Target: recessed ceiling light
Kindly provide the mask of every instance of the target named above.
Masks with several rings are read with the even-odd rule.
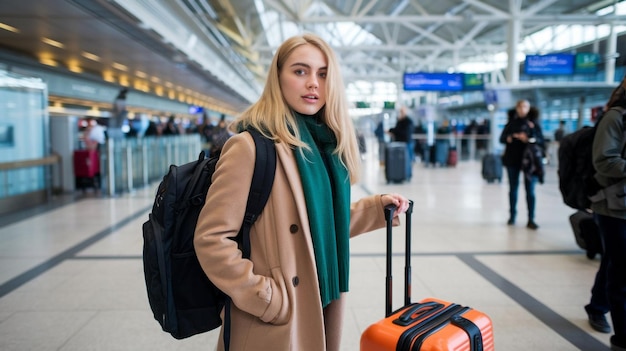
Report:
[[[47,52],[43,52],[38,54],[39,62],[46,65],[51,66],[58,66],[58,64],[51,53]]]
[[[119,78],[119,83],[124,86],[128,87],[130,85],[129,81],[128,76],[124,75],[120,75]]]
[[[11,32],[18,33],[20,32],[20,30],[16,28],[1,22],[0,23],[0,29],[3,29]]]
[[[103,78],[104,80],[108,82],[115,82],[115,78],[113,74],[113,72],[109,71],[104,71],[102,72]]]
[[[40,40],[45,43],[51,46],[57,47],[60,48],[64,48],[64,44],[61,43],[57,41],[53,40],[49,38],[44,37]]]
[[[58,63],[52,59],[45,58],[41,58],[40,57],[39,62],[45,65],[57,67],[55,66],[58,66]]]
[[[81,55],[86,58],[90,60],[98,62],[100,61],[100,57],[94,54],[87,52],[82,52]]]
[[[68,69],[72,72],[78,73],[82,73],[83,71],[83,70],[80,66],[79,62],[77,61],[71,60],[73,61],[68,62]]]
[[[118,70],[127,71],[128,69],[128,67],[119,63],[114,62],[112,65],[112,67],[118,69]]]

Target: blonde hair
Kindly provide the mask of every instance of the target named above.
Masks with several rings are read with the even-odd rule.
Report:
[[[301,141],[296,122],[292,111],[282,95],[279,77],[283,65],[295,49],[303,45],[312,45],[320,50],[327,60],[326,95],[326,102],[320,112],[321,119],[333,132],[337,141],[337,145],[334,151],[347,169],[352,184],[356,183],[360,175],[360,158],[354,126],[348,112],[348,106],[338,61],[334,52],[328,44],[318,36],[313,34],[304,34],[289,38],[279,47],[273,58],[268,74],[265,86],[260,98],[237,118],[231,126],[235,129],[241,130],[251,126],[260,131],[266,136],[277,141],[284,142],[293,147],[310,148]]]

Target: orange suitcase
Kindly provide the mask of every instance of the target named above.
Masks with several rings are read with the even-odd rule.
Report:
[[[409,351],[441,351],[445,350],[464,351],[494,351],[494,340],[491,319],[485,314],[469,307],[433,298],[426,298],[417,303],[411,303],[411,284],[410,277],[411,273],[410,258],[411,236],[410,231],[413,202],[411,201],[406,217],[406,229],[404,307],[392,312],[391,239],[391,222],[394,212],[394,208],[385,208],[385,214],[387,221],[387,237],[386,318],[371,325],[363,332],[360,342],[360,351]]]

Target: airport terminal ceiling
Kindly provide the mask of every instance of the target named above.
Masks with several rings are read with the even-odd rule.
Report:
[[[176,96],[185,95],[188,102],[202,101],[229,112],[241,111],[260,94],[271,57],[277,45],[292,34],[305,31],[321,34],[333,45],[340,57],[344,76],[348,83],[361,80],[400,83],[403,71],[448,71],[469,60],[483,57],[487,62],[494,53],[506,52],[509,28],[513,20],[520,20],[520,37],[524,37],[554,24],[581,24],[598,25],[626,18],[610,14],[597,15],[597,10],[622,1],[554,0],[445,0],[429,1],[407,0],[378,1],[370,0],[162,0],[12,0],[0,2],[0,50],[26,56],[60,70],[68,70],[118,84],[125,84],[152,92],[175,91]],[[547,48],[526,48],[538,53]]]

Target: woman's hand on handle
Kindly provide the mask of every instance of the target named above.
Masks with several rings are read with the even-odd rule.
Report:
[[[383,206],[392,205],[396,206],[397,210],[395,212],[394,217],[396,217],[400,214],[406,212],[409,206],[409,200],[403,196],[398,194],[393,193],[391,194],[386,194],[382,195],[381,199],[383,204]]]

